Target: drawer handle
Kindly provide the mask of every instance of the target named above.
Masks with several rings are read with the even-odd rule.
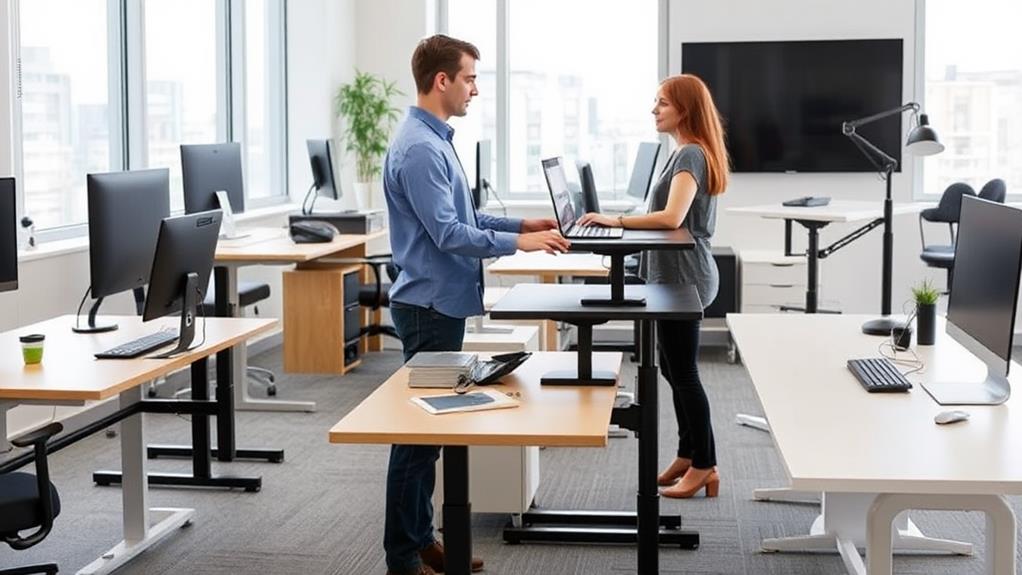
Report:
[[[794,284],[768,284],[773,288],[791,288],[795,287]]]
[[[774,267],[792,267],[796,264],[790,263],[771,263],[770,265]]]

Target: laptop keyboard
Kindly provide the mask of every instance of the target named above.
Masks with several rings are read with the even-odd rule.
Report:
[[[618,238],[623,237],[624,229],[592,225],[585,226],[573,225],[569,230],[567,234],[568,238],[594,239],[613,238]]]

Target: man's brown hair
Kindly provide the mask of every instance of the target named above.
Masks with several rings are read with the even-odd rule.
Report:
[[[440,34],[436,34],[420,41],[415,50],[412,57],[412,69],[417,89],[420,94],[429,94],[437,73],[444,72],[451,79],[455,78],[461,67],[460,63],[463,54],[467,54],[478,60],[480,51],[471,43]]]

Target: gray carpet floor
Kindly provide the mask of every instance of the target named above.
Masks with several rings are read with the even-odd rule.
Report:
[[[382,546],[384,485],[388,448],[384,446],[340,446],[327,443],[327,431],[401,364],[398,352],[386,352],[374,355],[348,377],[280,376],[280,398],[317,401],[319,410],[311,414],[238,413],[239,447],[284,447],[287,460],[282,464],[243,462],[213,465],[217,473],[262,475],[264,488],[258,493],[153,488],[150,492],[151,506],[195,507],[195,522],[118,571],[124,574],[385,574]],[[686,525],[701,532],[702,546],[693,552],[663,547],[660,556],[661,573],[782,574],[837,574],[845,572],[836,554],[759,554],[761,538],[804,534],[819,511],[816,505],[752,502],[753,488],[785,485],[783,466],[768,434],[734,425],[735,412],[759,413],[758,404],[744,367],[727,363],[724,352],[708,348],[702,356],[702,375],[713,406],[722,494],[716,499],[662,500],[662,511],[682,513]],[[120,489],[95,487],[90,480],[93,469],[119,469],[119,440],[98,434],[52,456],[53,480],[62,494],[63,510],[48,539],[23,553],[0,547],[0,568],[52,560],[72,574],[121,540]],[[541,452],[542,483],[536,501],[540,507],[569,509],[634,509],[636,441],[612,438],[607,449],[546,449]],[[552,575],[565,574],[622,574],[635,572],[635,549],[627,546],[504,545],[500,535],[506,516],[477,514],[473,520],[474,552],[485,559],[488,573]],[[984,517],[975,513],[917,513],[912,516],[926,534],[977,543],[976,557],[898,557],[895,562],[896,573],[931,574],[981,573]],[[148,414],[146,430],[150,442],[187,442],[189,427],[184,417]],[[660,462],[670,461],[676,429],[671,403],[661,401]],[[281,372],[281,353],[277,349],[252,358],[252,363]],[[160,460],[150,462],[150,470],[187,471],[186,461]],[[626,364],[625,381],[633,381],[634,367]],[[661,382],[661,398],[669,397],[666,383]]]

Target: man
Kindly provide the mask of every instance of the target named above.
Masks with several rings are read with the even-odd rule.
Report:
[[[437,34],[420,42],[412,56],[412,68],[417,89],[417,106],[411,107],[388,151],[384,168],[384,189],[389,211],[391,245],[394,261],[401,271],[390,292],[392,320],[402,342],[405,361],[419,351],[460,351],[467,317],[482,314],[482,258],[513,254],[517,249],[529,251],[565,252],[570,244],[558,233],[555,219],[529,219],[499,218],[476,212],[472,203],[468,182],[452,143],[454,130],[446,123],[452,116],[465,116],[471,99],[477,95],[475,64],[480,54],[472,44]],[[387,481],[386,519],[384,545],[389,575],[427,575],[443,570],[443,548],[434,537],[431,502],[440,447],[393,445],[391,452]],[[482,570],[482,560],[473,558],[472,571]]]

